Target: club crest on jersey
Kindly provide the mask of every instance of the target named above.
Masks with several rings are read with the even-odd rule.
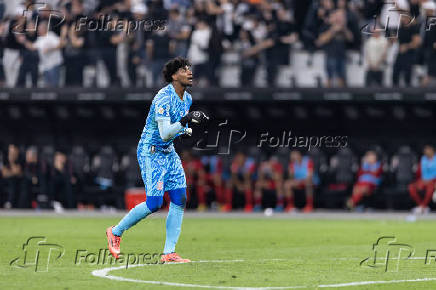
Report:
[[[163,107],[161,107],[158,109],[158,113],[162,115],[165,111]]]
[[[156,189],[159,190],[163,190],[163,181],[159,181],[156,186]]]

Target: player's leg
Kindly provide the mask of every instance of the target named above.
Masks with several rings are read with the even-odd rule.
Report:
[[[187,196],[186,191],[186,178],[179,156],[174,152],[170,155],[165,178],[165,191],[167,191],[171,200],[166,223],[166,238],[165,245],[161,261],[164,262],[191,262],[187,259],[183,259],[174,251],[181,232],[181,228]]]
[[[162,163],[162,161],[157,162],[158,159],[164,160],[165,165],[165,157],[156,152],[152,154],[147,153],[143,155],[141,151],[138,151],[138,162],[141,169],[141,173],[145,187],[147,196],[146,201],[137,205],[124,216],[117,226],[109,227],[106,231],[108,239],[108,246],[111,253],[112,253],[116,258],[120,252],[120,247],[121,237],[124,232],[152,213],[157,211],[162,206],[163,200],[163,179],[165,172],[164,167],[157,165]]]
[[[163,262],[190,262],[190,259],[183,259],[175,252],[175,248],[179,238],[181,232],[181,228],[183,220],[184,210],[186,203],[186,188],[181,188],[168,191],[171,200],[168,214],[166,224],[166,239],[163,254],[161,260]]]
[[[147,197],[145,202],[139,204],[128,213],[112,231],[115,236],[120,236],[128,229],[150,214],[159,210],[163,203],[164,187],[164,183],[165,167],[158,165],[166,163],[166,157],[158,152],[151,154],[138,154],[138,162],[141,169],[141,173],[145,187]]]
[[[118,224],[118,225],[113,227],[109,227],[106,232],[108,240],[108,246],[110,251],[114,256],[117,259],[120,252],[120,247],[121,237],[124,232],[132,227],[152,213],[157,211],[161,207],[163,200],[163,196],[147,196],[146,201],[139,204],[129,211]]]
[[[112,228],[112,233],[117,236],[121,237],[124,232],[152,213],[158,211],[162,205],[163,201],[163,196],[147,196],[146,201],[141,203],[137,205],[127,213],[124,217],[118,224],[118,225]]]

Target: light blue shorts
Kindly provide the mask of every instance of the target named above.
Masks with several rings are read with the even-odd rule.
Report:
[[[138,147],[137,156],[147,196],[163,196],[166,191],[183,188],[186,188],[186,179],[184,170],[180,158],[174,149],[169,152],[165,152],[156,148],[152,151],[152,145],[143,145]]]

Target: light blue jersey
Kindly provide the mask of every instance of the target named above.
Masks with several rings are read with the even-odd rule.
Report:
[[[160,90],[154,98],[153,100],[146,120],[146,124],[143,130],[139,144],[139,146],[149,145],[153,145],[159,148],[164,149],[171,148],[173,141],[181,134],[178,134],[172,138],[164,142],[160,136],[157,121],[161,119],[169,119],[171,123],[179,122],[182,117],[188,114],[192,101],[191,95],[186,90],[182,101],[179,96],[178,96],[172,84],[170,84]]]
[[[148,115],[145,126],[138,145],[137,155],[142,177],[145,187],[147,196],[163,196],[165,191],[177,189],[186,188],[186,177],[178,154],[174,151],[173,140],[182,133],[180,133],[165,142],[160,135],[157,120],[168,119],[172,123],[178,122],[183,117],[188,114],[192,101],[191,95],[185,91],[183,100],[178,96],[172,84],[169,85],[160,90],[153,100]]]

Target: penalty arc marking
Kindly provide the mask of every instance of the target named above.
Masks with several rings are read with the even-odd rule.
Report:
[[[222,286],[206,285],[183,283],[160,281],[152,281],[142,280],[111,275],[109,275],[109,272],[123,269],[127,266],[120,266],[118,267],[111,267],[95,270],[91,272],[92,276],[118,281],[130,282],[137,283],[159,285],[179,287],[199,288],[218,289],[246,290],[250,290],[254,289],[259,290],[292,289],[300,289],[317,287],[318,288],[332,288],[347,287],[380,284],[387,284],[402,283],[436,281],[436,278],[405,279],[403,280],[390,280],[368,281],[361,281],[333,284],[327,284],[304,286],[291,286],[269,287],[242,287]],[[190,263],[229,263],[246,262],[246,260],[237,259],[239,260],[207,260],[193,261]],[[170,265],[177,265],[182,263],[169,263],[165,264],[135,264],[128,267],[131,268],[143,266]],[[262,261],[276,261],[283,260],[285,259],[263,259]]]

